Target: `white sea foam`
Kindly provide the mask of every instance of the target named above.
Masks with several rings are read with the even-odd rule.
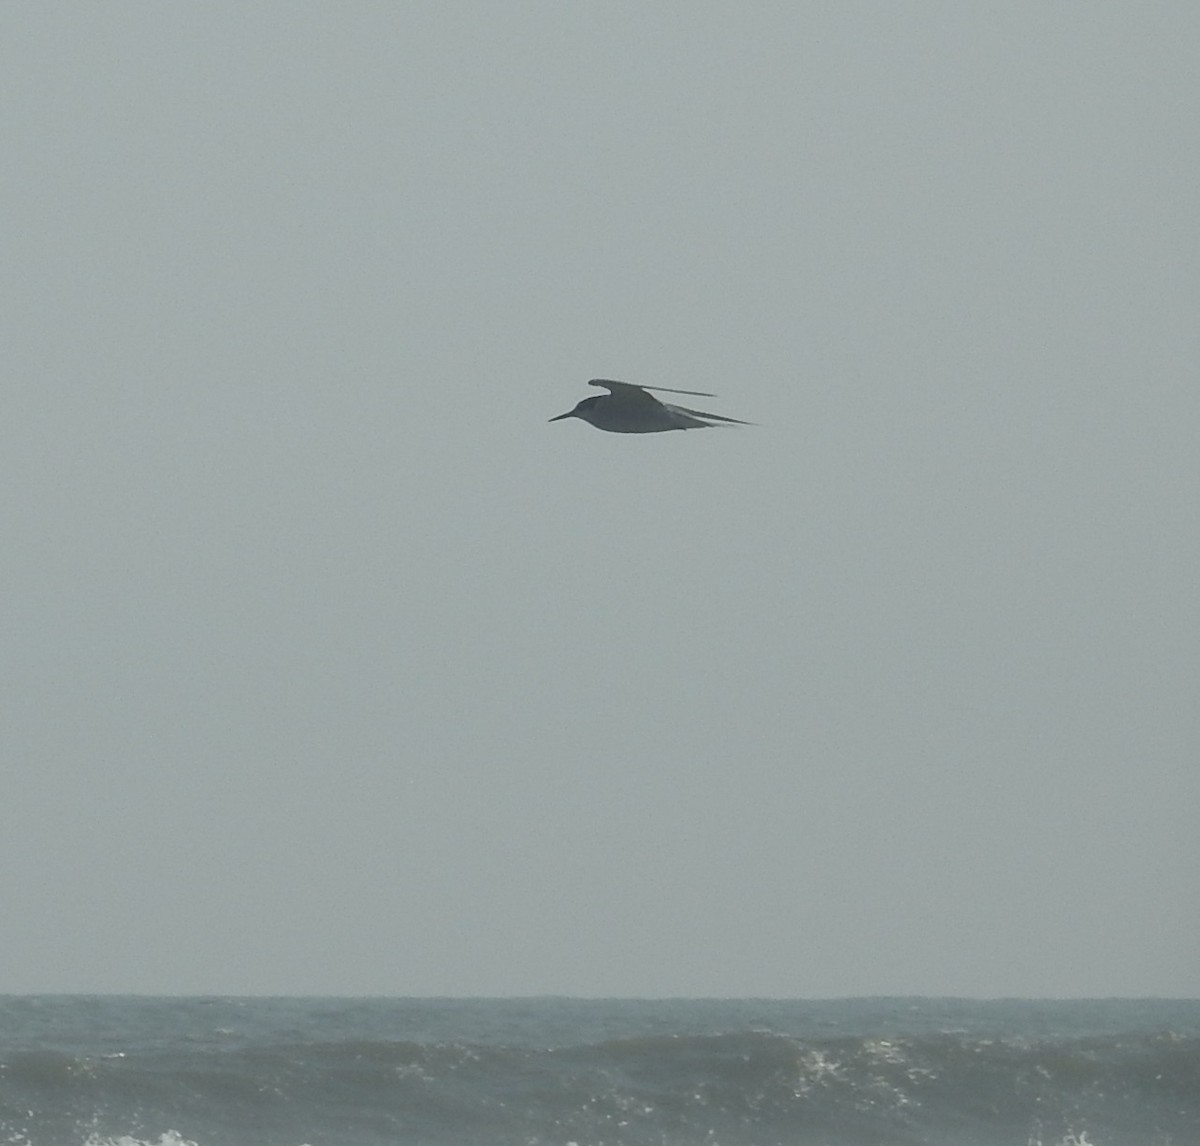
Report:
[[[156,1140],[133,1137],[129,1135],[112,1136],[90,1135],[81,1146],[203,1146],[194,1140],[185,1138],[173,1130],[167,1130]],[[299,1144],[299,1146],[308,1146],[308,1144]]]
[[[201,1146],[191,1139],[186,1139],[173,1130],[168,1130],[156,1140],[152,1140],[137,1138],[127,1135],[122,1135],[118,1137],[92,1135],[84,1142],[82,1146]]]

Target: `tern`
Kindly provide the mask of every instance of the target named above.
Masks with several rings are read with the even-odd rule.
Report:
[[[574,417],[581,419],[602,430],[621,433],[648,433],[711,427],[729,424],[748,425],[752,423],[660,402],[647,390],[714,398],[714,394],[640,385],[604,379],[593,379],[587,384],[607,389],[609,394],[592,396],[582,400],[570,411],[550,419],[551,422]]]

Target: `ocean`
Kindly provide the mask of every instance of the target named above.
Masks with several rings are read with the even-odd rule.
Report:
[[[733,1000],[178,998],[91,996],[0,996],[0,1143],[4,1146],[654,1146],[1200,1146],[1200,1000],[1091,1000],[1059,1001],[884,998],[819,1001]]]

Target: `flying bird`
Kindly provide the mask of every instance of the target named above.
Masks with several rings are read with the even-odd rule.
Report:
[[[581,419],[602,430],[621,433],[647,433],[710,427],[729,424],[748,425],[752,423],[660,402],[647,390],[714,398],[713,394],[639,385],[604,379],[593,379],[587,384],[607,389],[609,394],[592,396],[582,400],[570,411],[548,420],[552,422],[573,417]]]

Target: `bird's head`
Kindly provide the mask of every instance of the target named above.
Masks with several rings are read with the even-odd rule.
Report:
[[[567,419],[573,417],[577,417],[587,421],[589,413],[596,404],[601,400],[601,396],[592,396],[582,400],[570,411],[547,420],[550,422]]]

